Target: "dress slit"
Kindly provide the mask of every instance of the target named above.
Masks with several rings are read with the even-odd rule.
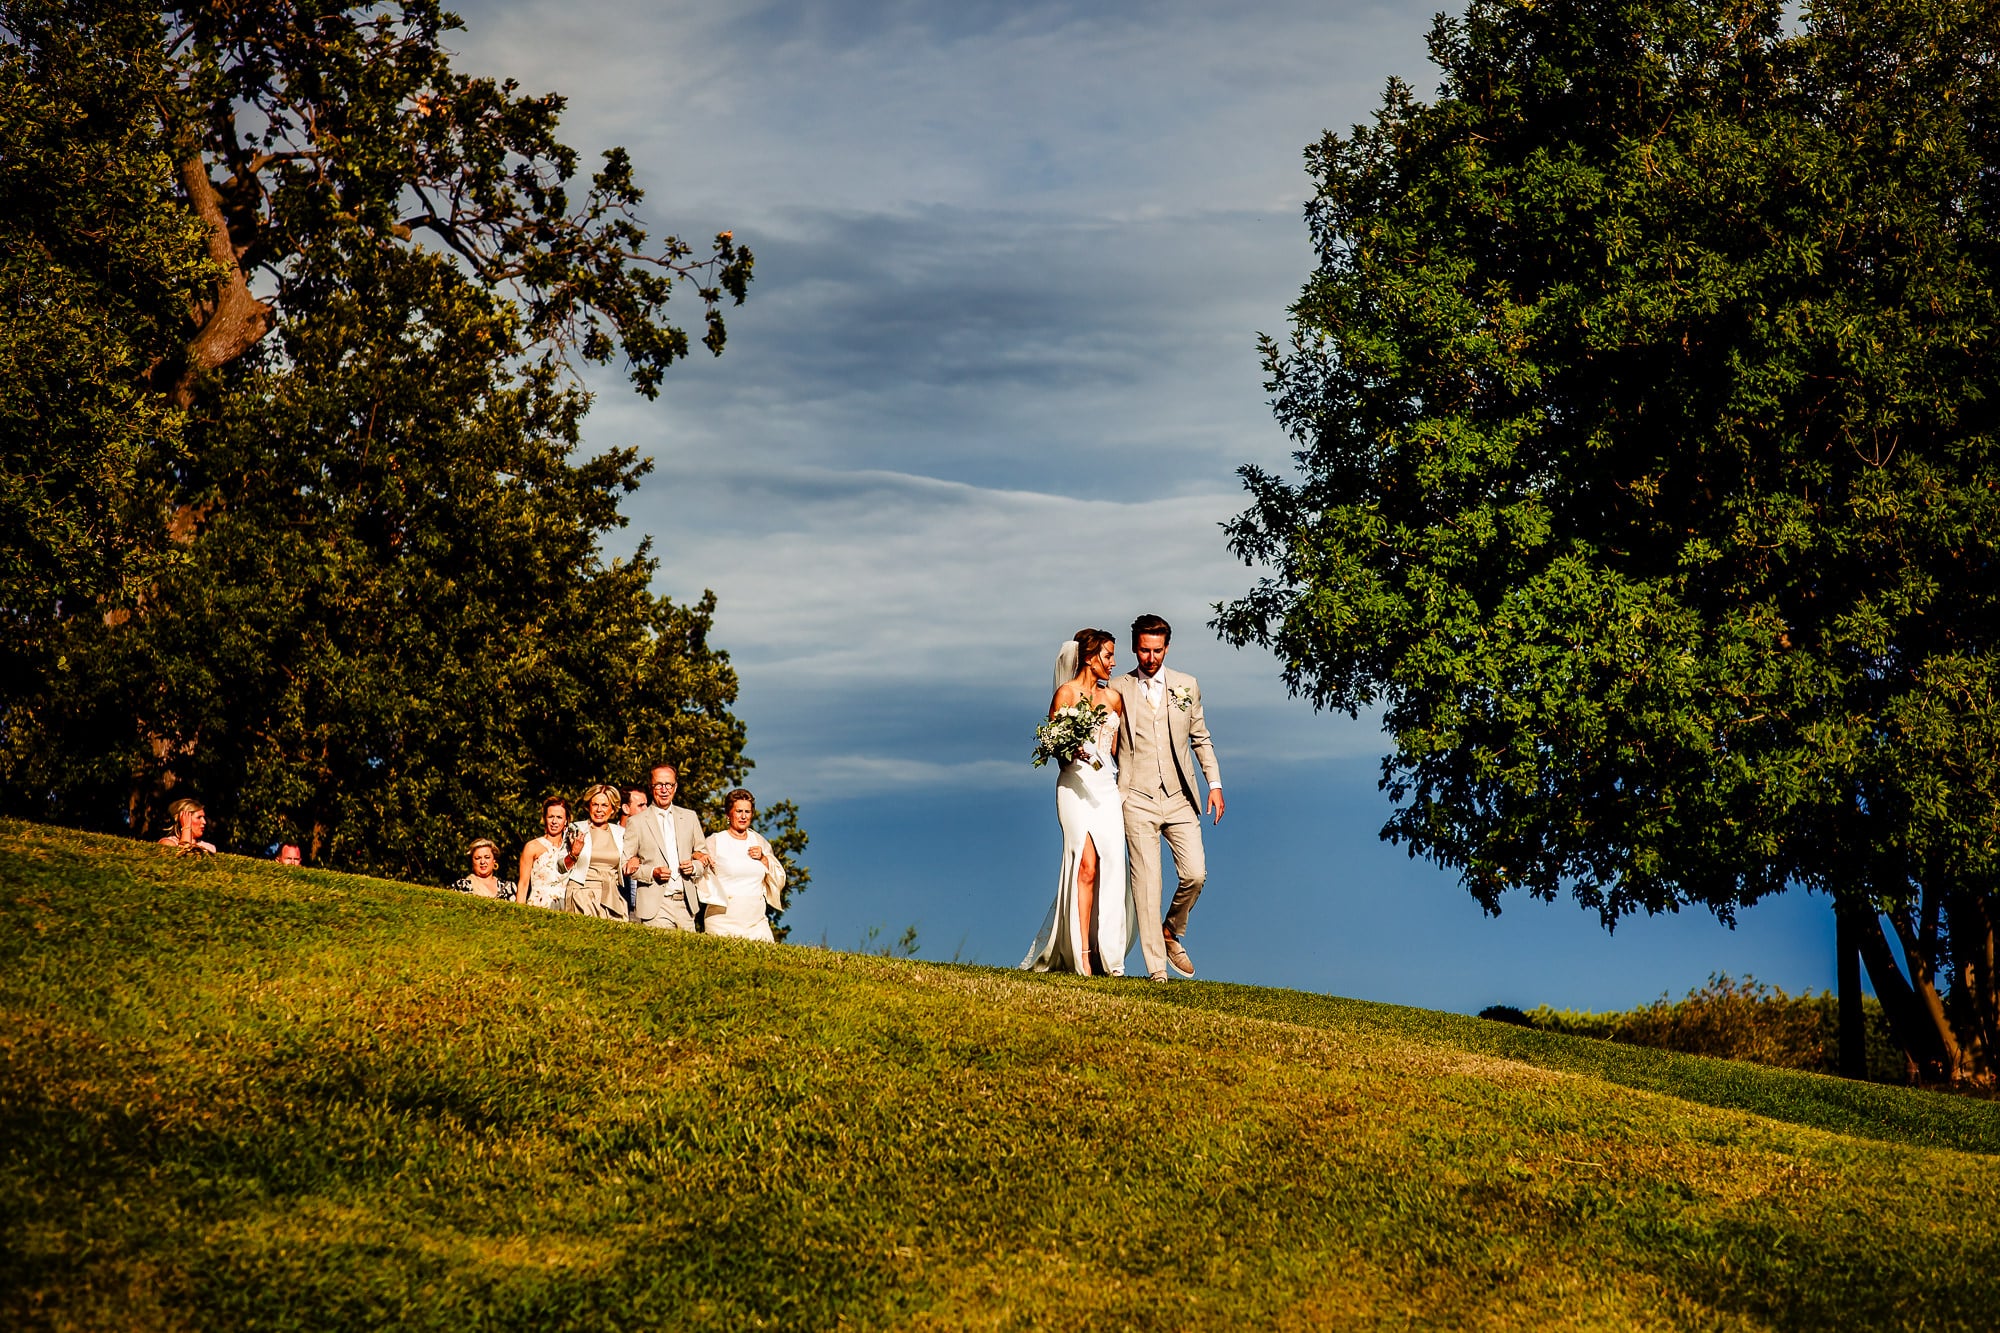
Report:
[[[1127,873],[1122,808],[1115,790],[1115,773],[1103,792],[1092,794],[1083,776],[1071,766],[1059,778],[1057,786],[1058,815],[1064,837],[1058,892],[1022,966],[1023,970],[1081,972],[1095,942],[1106,975],[1123,975],[1123,962],[1136,937],[1136,920]],[[1084,921],[1077,887],[1083,848],[1094,850],[1098,863],[1095,922]]]

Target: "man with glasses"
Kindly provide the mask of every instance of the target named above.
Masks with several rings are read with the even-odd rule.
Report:
[[[699,849],[706,835],[695,812],[673,803],[678,787],[677,769],[670,763],[659,763],[649,771],[650,806],[634,814],[628,826],[628,837],[636,830],[636,842],[628,842],[628,859],[625,869],[636,881],[636,917],[641,924],[656,928],[697,931],[700,908],[695,883],[708,869],[706,857]]]

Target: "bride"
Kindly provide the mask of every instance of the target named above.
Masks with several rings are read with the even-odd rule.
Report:
[[[1058,658],[1050,715],[1085,699],[1110,710],[1091,746],[1075,760],[1062,764],[1056,791],[1057,812],[1064,840],[1058,892],[1034,944],[1020,966],[1023,970],[1123,973],[1123,962],[1136,935],[1136,921],[1127,880],[1124,823],[1115,754],[1123,703],[1107,684],[1115,665],[1115,638],[1102,630],[1082,629],[1063,648]]]

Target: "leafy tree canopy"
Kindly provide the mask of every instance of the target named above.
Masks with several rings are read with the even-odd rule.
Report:
[[[520,95],[516,84],[457,73],[441,40],[461,23],[432,0],[356,4],[346,0],[211,0],[157,11],[159,115],[186,201],[208,227],[209,251],[223,275],[199,311],[198,328],[161,379],[185,398],[195,377],[241,357],[292,310],[324,299],[331,247],[429,238],[447,248],[480,284],[505,291],[522,315],[524,342],[549,357],[571,354],[601,364],[622,353],[639,390],[653,396],[667,367],[690,350],[686,333],[666,318],[667,300],[680,280],[695,279],[705,313],[704,345],[719,355],[725,341],[722,296],[743,300],[754,260],[724,231],[698,259],[694,245],[672,236],[652,246],[635,210],[643,198],[623,149],[608,150],[587,184],[576,181],[579,156],[554,136],[563,98]]]
[[[1230,528],[1232,548],[1269,575],[1218,614],[1224,637],[1274,649],[1290,686],[1324,708],[1380,707],[1394,741],[1383,783],[1398,804],[1384,834],[1453,869],[1490,911],[1510,889],[1575,898],[1605,918],[1698,905],[1720,915],[1799,882],[1857,907],[1874,932],[1866,960],[1909,1052],[1939,1077],[1994,1067],[1993,890],[2000,881],[2000,589],[2000,461],[1995,440],[2000,184],[2000,13],[1989,0],[1822,0],[1788,33],[1778,0],[1479,0],[1431,33],[1443,87],[1429,104],[1393,82],[1374,122],[1308,150],[1317,190],[1306,214],[1320,261],[1293,309],[1293,338],[1264,345],[1277,415],[1299,444],[1297,476],[1244,469],[1253,504]],[[1904,976],[1870,907],[1887,913],[1905,949]]]
[[[299,840],[311,862],[424,878],[459,874],[470,836],[516,842],[539,828],[542,797],[635,776],[660,756],[680,763],[686,801],[709,803],[749,769],[727,655],[708,644],[713,596],[682,606],[653,594],[649,537],[629,560],[607,560],[601,542],[625,522],[617,506],[651,466],[628,448],[578,456],[586,397],[570,370],[622,355],[646,395],[689,344],[664,316],[671,290],[694,280],[713,352],[723,347],[722,297],[743,297],[752,257],[724,232],[701,261],[678,239],[648,248],[628,161],[615,149],[583,193],[569,192],[577,157],[554,137],[561,101],[455,73],[439,40],[457,22],[433,5],[208,5],[164,11],[36,0],[0,0],[13,60],[27,70],[66,57],[88,76],[124,70],[128,113],[94,128],[67,180],[84,204],[154,228],[129,243],[157,272],[142,309],[101,296],[92,317],[132,350],[102,374],[107,413],[161,426],[145,467],[131,467],[121,532],[152,557],[139,579],[95,581],[91,600],[51,617],[26,672],[7,696],[5,791],[11,806],[81,822],[150,829],[172,795],[195,791],[235,846]],[[116,255],[52,204],[20,228],[103,269]],[[766,802],[765,826],[793,863],[805,840],[789,804]],[[47,90],[27,75],[15,83],[27,126],[56,114]],[[57,339],[35,354],[72,377],[83,352]],[[90,154],[115,161],[123,176],[91,178]]]
[[[150,86],[122,60],[122,52],[152,39],[151,24],[128,15],[91,25],[62,24],[37,5],[26,16],[43,21],[34,43],[0,42],[0,312],[0,592],[0,679],[18,680],[32,671],[39,638],[70,606],[105,595],[130,598],[156,570],[164,543],[155,506],[169,466],[182,454],[181,413],[144,389],[143,379],[184,342],[188,306],[220,276],[205,256],[201,224],[171,197],[172,161],[149,100]],[[17,38],[23,15],[0,5],[0,27]]]

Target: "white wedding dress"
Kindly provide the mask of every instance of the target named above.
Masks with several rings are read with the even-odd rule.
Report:
[[[1099,953],[1109,975],[1123,976],[1125,958],[1135,941],[1137,916],[1127,877],[1125,831],[1113,745],[1119,724],[1115,712],[1103,722],[1094,747],[1103,766],[1096,768],[1081,760],[1063,764],[1056,787],[1057,812],[1064,839],[1058,892],[1031,949],[1020,965],[1022,970],[1082,972],[1089,956],[1090,924],[1083,920],[1077,890],[1077,871],[1086,841],[1094,843],[1098,861],[1095,927]]]

